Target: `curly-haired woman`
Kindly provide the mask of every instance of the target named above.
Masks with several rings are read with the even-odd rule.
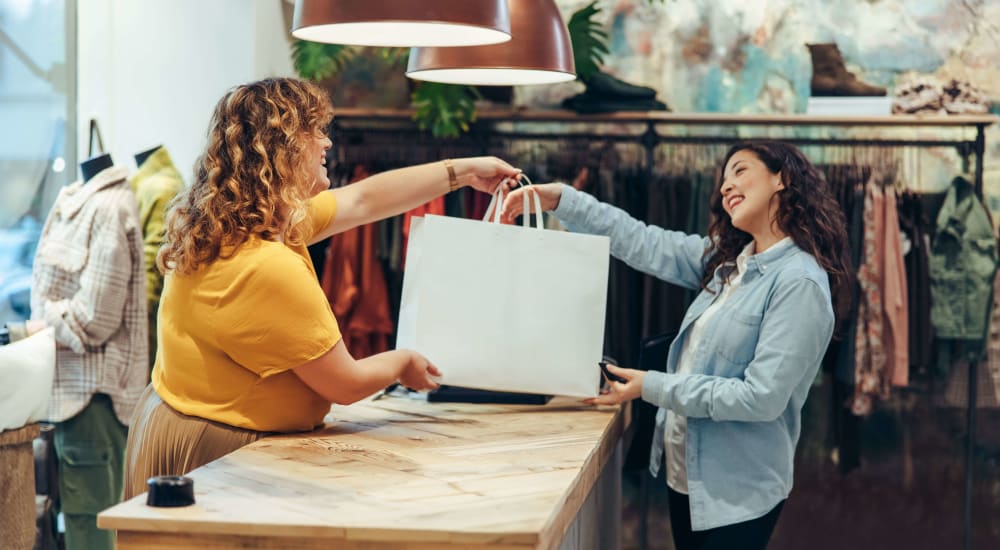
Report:
[[[725,155],[723,176],[711,200],[712,221],[707,238],[647,226],[619,210],[561,183],[536,186],[543,204],[571,230],[611,236],[611,253],[636,269],[681,286],[701,291],[689,308],[669,354],[665,373],[609,367],[626,382],[610,382],[610,392],[592,400],[598,404],[616,404],[639,397],[659,407],[650,468],[655,476],[665,453],[670,514],[675,545],[678,549],[765,549],[792,483],[793,458],[801,427],[801,410],[833,332],[836,318],[830,288],[848,284],[851,278],[844,217],[820,174],[795,147],[781,142],[765,141],[737,144]],[[521,212],[521,190],[516,190],[505,201],[504,214],[509,220]]]
[[[519,170],[494,157],[456,159],[388,171],[331,191],[324,159],[332,143],[324,133],[334,113],[328,96],[315,85],[295,79],[273,78],[235,87],[218,102],[210,123],[207,148],[197,162],[194,182],[172,203],[165,242],[157,261],[166,276],[159,312],[159,346],[151,381],[135,411],[126,451],[125,498],[143,492],[149,476],[183,474],[270,433],[308,431],[321,424],[332,403],[350,404],[397,381],[417,390],[434,389],[437,369],[415,351],[394,350],[356,361],[347,350],[305,246],[360,225],[396,215],[464,185],[489,193]]]

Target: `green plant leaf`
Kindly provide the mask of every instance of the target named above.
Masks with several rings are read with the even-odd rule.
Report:
[[[305,79],[316,81],[322,80],[334,74],[343,68],[344,64],[355,54],[355,50],[349,46],[338,44],[329,44],[300,40],[296,40],[292,46],[293,65],[298,75]]]
[[[406,67],[410,50],[409,48],[387,47],[379,47],[377,50],[378,57],[384,61],[390,66],[399,66]]]
[[[580,80],[586,82],[599,68],[603,64],[604,58],[609,52],[607,45],[608,35],[593,18],[600,12],[596,0],[573,13],[567,25],[572,44],[577,75]]]
[[[475,100],[481,97],[478,91],[470,86],[444,84],[432,82],[421,82],[411,96],[411,100],[416,110],[413,118],[421,129],[425,130],[429,128],[435,137],[455,138],[469,130],[469,124],[475,120],[476,114]]]

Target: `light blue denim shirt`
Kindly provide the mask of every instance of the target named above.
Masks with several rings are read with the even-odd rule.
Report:
[[[642,399],[659,406],[649,468],[655,476],[661,465],[666,408],[687,417],[686,461],[692,529],[703,530],[760,518],[788,496],[792,487],[794,451],[800,434],[802,408],[833,333],[834,320],[828,276],[813,257],[788,240],[751,257],[741,284],[707,324],[703,338],[695,350],[691,374],[676,374],[681,351],[694,323],[718,295],[701,291],[687,311],[669,353],[665,372],[648,372],[643,383]],[[610,236],[612,255],[638,270],[686,288],[697,289],[705,269],[703,255],[709,239],[645,225],[616,208],[565,185],[559,206],[553,213],[571,231]],[[731,265],[720,266],[709,286],[716,292]]]

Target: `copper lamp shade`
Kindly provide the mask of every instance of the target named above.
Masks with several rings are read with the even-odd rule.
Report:
[[[414,79],[456,84],[491,85],[517,85],[542,84],[568,81],[576,79],[572,47],[567,28],[553,0],[509,0],[512,40],[502,44],[460,48],[411,48],[406,76]]]
[[[295,0],[292,34],[299,39],[317,42],[366,46],[406,47],[419,46],[463,46],[502,43],[510,40],[510,19],[506,0]]]

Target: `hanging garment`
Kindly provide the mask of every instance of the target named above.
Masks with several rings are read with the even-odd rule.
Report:
[[[412,209],[404,214],[402,230],[403,237],[402,246],[402,262],[405,266],[406,245],[408,237],[411,218],[417,216],[423,216],[427,214],[445,215],[445,201],[443,196],[434,199],[427,203]]]
[[[901,196],[898,210],[901,228],[909,241],[909,251],[904,254],[904,262],[907,281],[908,318],[909,334],[909,361],[911,376],[926,380],[932,360],[933,333],[930,316],[931,304],[930,280],[928,258],[930,243],[925,228],[927,224],[921,201],[912,193],[907,192]]]
[[[706,188],[711,192],[712,183],[706,174],[680,167],[683,172],[673,175],[657,176],[647,185],[648,223],[666,229],[680,231],[690,234],[707,235],[707,222],[709,206],[709,198],[705,193]],[[647,275],[644,279],[644,293],[641,299],[644,308],[642,336],[650,336],[678,330],[690,304],[697,295],[698,291],[677,286]],[[700,225],[699,218],[703,218],[706,225]]]
[[[619,361],[623,365],[634,365],[637,358],[636,343],[642,338],[643,318],[643,279],[645,275],[633,269],[617,258],[612,258],[609,272],[608,295],[605,335],[605,353]],[[646,221],[648,196],[645,173],[636,167],[621,167],[616,170],[601,170],[598,175],[598,189],[602,199],[622,209],[635,218]]]
[[[490,197],[487,193],[474,192],[466,195],[467,204],[466,205],[467,217],[471,219],[482,219],[485,215],[490,201]]]
[[[884,317],[880,282],[885,250],[881,237],[884,233],[884,196],[878,183],[870,182],[866,187],[864,210],[864,247],[865,261],[858,270],[858,280],[861,292],[858,308],[858,321],[856,334],[855,365],[855,392],[851,408],[855,415],[867,415],[873,411],[873,398],[888,396],[888,385],[885,377],[886,357],[884,345]]]
[[[715,186],[715,179],[712,173],[705,172],[696,172],[691,174],[690,195],[690,208],[686,215],[688,220],[686,225],[688,234],[707,235],[710,222],[710,202]]]
[[[993,296],[987,344],[987,353],[986,358],[979,366],[979,390],[978,395],[982,397],[976,402],[978,407],[1000,407],[1000,271],[994,276],[993,291]]]
[[[884,261],[882,273],[882,293],[886,333],[884,341],[887,359],[887,375],[892,385],[899,387],[907,386],[909,381],[909,327],[908,323],[907,280],[903,260],[896,192],[891,188],[886,188],[884,206],[884,235],[882,239],[885,249]]]
[[[687,297],[687,290],[648,275],[644,275],[641,302],[643,319],[641,332],[643,336],[662,334],[678,330],[690,301]],[[663,175],[654,175],[653,180],[647,183],[647,211],[645,220],[648,224],[668,229],[681,230],[684,219],[679,219],[674,215],[677,210],[687,209],[688,201],[684,201],[679,208],[677,199],[682,188],[684,193],[690,193],[690,182],[688,178]]]
[[[976,386],[977,392],[976,408],[1000,408],[1000,272],[994,277],[993,296],[986,347],[986,357],[977,366]],[[967,361],[958,361],[950,370],[943,398],[943,406],[966,408],[968,403],[968,389],[969,365]]]
[[[130,183],[136,198],[143,237],[143,246],[146,274],[146,292],[149,310],[154,313],[162,291],[163,277],[156,266],[156,255],[165,240],[166,216],[169,202],[179,193],[184,186],[183,178],[175,166],[166,148],[161,146],[145,160],[131,179]]]
[[[385,275],[382,266],[377,257],[378,225],[371,223],[335,235],[331,238],[321,279],[323,290],[339,323],[345,344],[355,358],[361,359],[390,349],[389,338],[394,330]],[[359,165],[355,171],[354,181],[366,178],[369,174],[365,168]]]
[[[142,232],[135,198],[126,179],[126,168],[111,167],[101,172],[86,183],[76,182],[61,190],[49,215],[40,238],[34,264],[31,300],[33,318],[43,320],[54,330],[56,344],[56,375],[46,420],[57,422],[68,419],[83,409],[97,392],[111,396],[118,420],[127,426],[134,406],[148,381],[147,319]]]
[[[938,338],[968,340],[981,340],[985,335],[991,287],[997,260],[997,246],[986,210],[975,194],[972,183],[960,175],[953,180],[937,218],[929,261],[932,298],[931,319]]]
[[[156,318],[160,296],[163,286],[163,276],[156,264],[157,253],[165,241],[166,217],[169,203],[180,192],[184,185],[182,176],[174,165],[166,148],[161,146],[145,160],[131,179],[130,183],[136,199],[143,239],[144,262],[146,274],[146,289],[148,320],[148,338],[149,365],[151,369],[155,358],[156,344]]]
[[[858,314],[860,299],[860,286],[856,281],[852,285],[837,290],[848,295],[838,296],[838,300],[845,300],[849,305],[846,321],[840,329],[828,355],[835,378],[844,385],[853,386],[855,379],[856,334],[858,329]],[[864,261],[864,228],[863,217],[866,191],[864,185],[858,178],[859,174],[857,170],[847,171],[837,170],[840,193],[840,202],[847,216],[847,226],[852,268],[857,272]],[[839,401],[836,406],[843,405]]]
[[[858,328],[858,311],[860,300],[859,286],[854,284],[838,290],[846,294],[837,298],[850,304],[845,321],[836,335],[828,350],[827,356],[824,360],[826,370],[832,371],[833,375],[829,390],[830,400],[829,405],[832,434],[839,472],[847,473],[860,465],[860,419],[851,410],[854,400],[855,356],[857,341],[856,335]],[[863,216],[866,191],[862,179],[862,170],[855,166],[825,166],[823,170],[846,217],[852,269],[858,269],[863,262],[864,232]]]

